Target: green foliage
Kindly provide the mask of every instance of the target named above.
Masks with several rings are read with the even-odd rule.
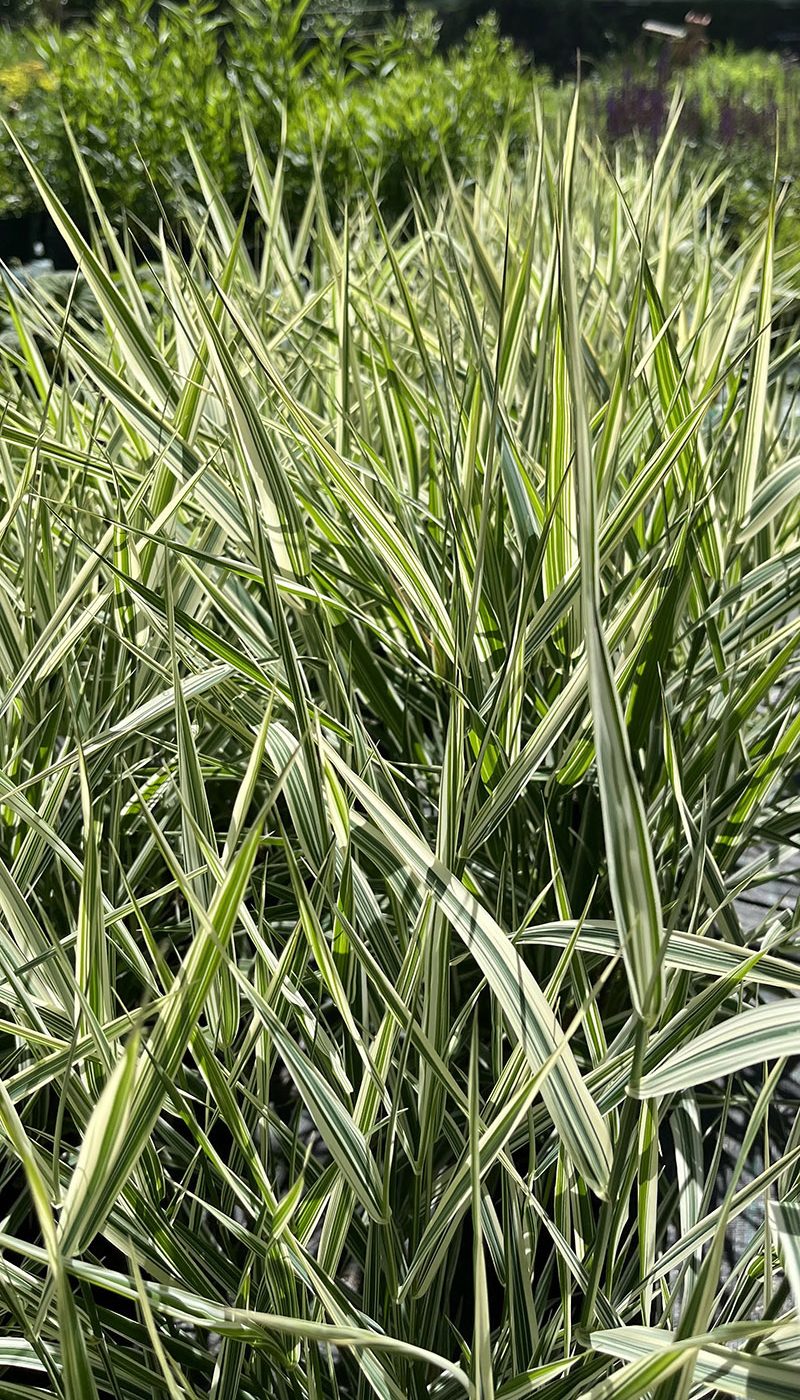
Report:
[[[355,188],[339,223],[318,179],[299,226],[285,201],[289,151],[269,160],[245,125],[256,214],[246,242],[213,172],[192,149],[206,204],[145,271],[114,232],[85,162],[80,177],[97,232],[87,244],[29,156],[28,172],[79,263],[78,279],[4,280],[8,322],[0,344],[0,1111],[2,1392],[16,1400],[40,1390],[70,1400],[263,1400],[436,1400],[730,1395],[766,1400],[797,1394],[799,1123],[781,1073],[800,1050],[796,833],[800,747],[800,439],[796,246],[775,251],[773,201],[750,238],[733,247],[713,203],[724,171],[689,169],[673,123],[666,146],[605,156],[574,113],[565,126],[538,121],[518,157],[502,142],[487,177],[466,176],[420,196],[400,230],[389,231],[368,185]]]
[[[463,48],[447,58],[436,53],[436,29],[429,14],[414,14],[367,35],[357,23],[307,17],[307,0],[293,6],[282,0],[240,0],[224,18],[204,0],[153,9],[148,0],[119,0],[89,24],[66,30],[39,30],[36,45],[47,81],[8,106],[14,126],[65,203],[80,217],[83,208],[62,110],[112,218],[125,214],[154,227],[161,208],[174,220],[186,195],[197,192],[195,172],[186,155],[186,132],[237,212],[243,207],[248,183],[239,109],[243,103],[263,149],[275,156],[286,123],[286,198],[298,217],[315,166],[330,189],[342,195],[367,173],[395,213],[406,207],[409,188],[443,176],[443,155],[458,169],[477,168],[508,125],[528,118],[529,86],[524,63],[490,18],[479,24]],[[0,138],[0,165],[8,210],[31,200],[10,139]]]
[[[199,142],[228,188],[235,184],[238,123],[235,101],[218,61],[217,24],[212,5],[196,0],[159,12],[154,20],[148,0],[120,0],[115,8],[102,10],[93,24],[41,34],[38,43],[57,87],[57,104],[45,114],[46,124],[38,144],[41,164],[61,196],[77,214],[83,207],[60,107],[89,166],[99,191],[118,218],[122,210],[151,224],[163,199],[174,213],[173,189],[189,173],[184,132]]]
[[[730,46],[722,50],[712,50],[690,65],[671,71],[666,53],[658,59],[640,54],[635,62],[605,62],[587,84],[587,103],[596,129],[612,140],[646,139],[654,149],[665,132],[674,95],[680,91],[683,107],[678,131],[688,142],[699,171],[721,151],[732,173],[723,193],[732,236],[743,237],[761,219],[773,176],[776,152],[779,176],[793,184],[800,151],[800,67],[777,53],[741,52]],[[792,241],[800,225],[800,195],[792,189],[781,235]]]
[[[497,140],[507,136],[513,156],[522,152],[530,126],[534,92],[552,114],[568,105],[570,91],[532,73],[519,51],[502,38],[492,15],[478,23],[458,49],[440,51],[435,17],[424,10],[393,20],[354,4],[328,8],[307,0],[236,0],[223,8],[206,0],[153,4],[148,0],[114,0],[89,23],[0,37],[0,109],[72,212],[84,223],[85,213],[63,111],[112,220],[128,217],[153,229],[162,210],[175,222],[199,191],[194,164],[187,159],[187,132],[238,217],[250,185],[240,117],[243,105],[262,148],[272,159],[284,149],[284,195],[290,215],[299,222],[310,182],[319,174],[337,211],[366,176],[392,219],[405,211],[410,192],[443,184],[446,169],[475,176],[491,161]],[[733,174],[724,195],[729,233],[740,238],[759,221],[773,171],[769,154],[780,120],[780,174],[791,178],[800,152],[800,71],[774,55],[728,51],[710,53],[688,69],[671,74],[656,59],[610,60],[590,77],[585,99],[587,125],[611,141],[658,143],[665,131],[675,90],[680,85],[684,104],[680,127],[699,171],[722,149]],[[20,212],[37,204],[9,138],[0,130],[0,215]],[[791,242],[800,214],[800,195],[791,190],[780,234]]]
[[[686,69],[681,76],[681,83],[689,100],[696,101],[711,133],[719,120],[720,110],[726,103],[747,105],[756,112],[769,112],[780,107],[796,89],[796,77],[793,64],[777,53],[755,52],[743,53],[730,46],[722,50],[711,51]]]
[[[39,53],[30,34],[0,28],[0,116],[13,123],[20,136],[31,150],[43,154],[44,134],[53,123],[57,113],[57,79]],[[30,191],[22,179],[18,161],[12,154],[9,139],[2,134],[0,141],[0,213],[13,215],[27,208],[31,201]]]
[[[444,179],[443,159],[457,172],[482,169],[502,132],[511,127],[521,144],[521,133],[530,119],[532,99],[522,62],[510,44],[500,39],[493,19],[482,21],[468,38],[463,50],[445,58],[433,52],[433,34],[426,24],[415,46],[402,48],[373,82],[350,82],[332,99],[322,83],[312,82],[306,106],[290,127],[290,141],[310,156],[319,150],[324,180],[333,200],[362,183],[363,175],[379,178],[379,187],[393,212],[404,207],[410,187],[420,189]]]

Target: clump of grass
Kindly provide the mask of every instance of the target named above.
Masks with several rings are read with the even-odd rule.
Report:
[[[314,183],[299,228],[283,219],[282,163],[271,169],[245,128],[258,228],[247,244],[202,158],[194,154],[209,213],[146,268],[116,236],[83,170],[97,238],[87,246],[33,166],[30,174],[79,262],[80,297],[6,280],[12,330],[2,346],[0,578],[2,1055],[0,1059],[2,1394],[85,1397],[489,1397],[790,1396],[797,1386],[798,1131],[781,1073],[799,1049],[795,906],[770,908],[771,884],[795,859],[800,617],[795,249],[774,253],[775,208],[736,251],[709,212],[721,174],[686,182],[673,130],[655,159],[610,169],[574,116],[554,145],[540,123],[521,179],[501,148],[488,183],[456,183],[393,230],[368,192],[339,216]],[[730,1263],[738,1222],[755,1201],[762,1212]],[[724,1140],[733,1134],[737,1157],[721,1186]]]

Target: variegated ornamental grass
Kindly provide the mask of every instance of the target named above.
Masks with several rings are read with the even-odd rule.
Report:
[[[239,226],[195,151],[207,209],[187,212],[187,237],[116,235],[83,172],[94,234],[88,246],[22,154],[80,268],[70,287],[5,276],[9,321],[0,352],[0,714],[0,1125],[0,1396],[87,1400],[486,1397],[791,1396],[800,1384],[800,1143],[784,1075],[800,1048],[794,909],[770,909],[772,881],[792,867],[799,810],[800,454],[795,392],[799,250],[775,243],[780,199],[738,248],[724,235],[724,170],[689,179],[673,130],[662,149],[621,162],[585,143],[577,110],[557,137],[534,119],[526,168],[513,171],[502,149],[489,176],[414,202],[402,226],[387,227],[369,190],[346,210],[316,183],[298,228],[283,218],[281,164],[269,169],[247,127],[253,209]],[[732,1269],[722,1263],[744,1211],[758,1217]],[[722,1142],[738,1132],[741,1150],[722,1185]]]

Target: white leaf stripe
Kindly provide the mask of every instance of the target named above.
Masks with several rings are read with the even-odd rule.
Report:
[[[564,1036],[539,986],[506,934],[461,882],[438,861],[432,852],[340,758],[330,747],[327,756],[372,819],[377,833],[431,892],[481,968],[534,1072],[560,1049],[540,1092],[578,1168],[597,1192],[603,1193],[607,1184],[611,1149],[608,1131],[584,1083],[570,1047],[560,1048]]]

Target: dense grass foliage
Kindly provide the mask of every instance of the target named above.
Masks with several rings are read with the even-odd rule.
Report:
[[[800,1045],[795,909],[746,909],[794,859],[798,812],[800,557],[796,391],[797,250],[774,251],[775,208],[735,252],[713,218],[714,180],[687,181],[673,130],[656,158],[610,169],[573,120],[552,144],[540,128],[520,178],[501,148],[487,184],[454,183],[393,230],[366,191],[338,225],[317,178],[298,229],[283,216],[284,164],[272,167],[244,127],[256,206],[246,243],[207,166],[197,163],[208,211],[179,243],[164,230],[160,260],[140,270],[86,182],[97,234],[86,246],[35,169],[34,179],[81,267],[74,285],[6,280],[10,322],[1,348],[0,655],[0,959],[1,1395],[246,1400],[266,1397],[579,1397],[794,1396],[798,1379],[800,1137],[781,1075]],[[726,1181],[720,1163],[729,1134],[738,1146]],[[754,1203],[760,1210],[744,1243],[736,1229]]]

